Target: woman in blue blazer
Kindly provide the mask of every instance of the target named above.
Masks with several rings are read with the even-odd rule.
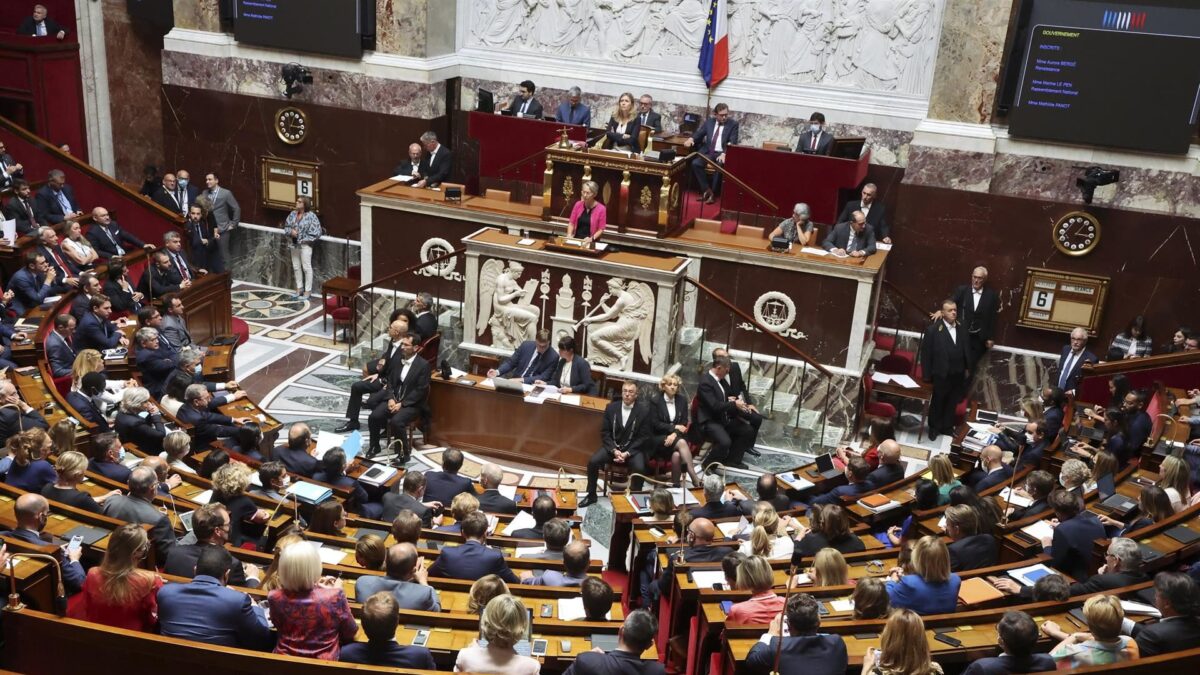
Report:
[[[898,567],[892,570],[886,586],[892,608],[908,608],[921,615],[951,613],[955,612],[961,580],[958,575],[951,573],[949,552],[945,544],[938,536],[924,536],[913,547],[911,562],[913,573],[906,574]]]

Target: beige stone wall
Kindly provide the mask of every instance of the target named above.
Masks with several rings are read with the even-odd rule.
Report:
[[[991,119],[997,85],[1013,0],[947,0],[936,64],[928,116],[933,119],[976,124],[988,123]]]
[[[220,32],[218,0],[173,0],[175,26],[186,29],[214,32]]]

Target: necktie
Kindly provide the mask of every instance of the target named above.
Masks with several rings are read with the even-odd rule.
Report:
[[[522,373],[522,378],[529,376],[533,366],[538,357],[536,350]]]
[[[63,278],[69,277],[69,270],[65,262],[54,248],[50,248],[49,250],[57,265],[63,274]]]
[[[519,113],[522,115],[526,114],[528,107],[529,103],[528,99],[522,103]]]
[[[21,202],[25,209],[29,217],[31,224],[35,221],[35,217],[32,209],[30,206],[28,201],[22,198]]]
[[[722,139],[721,139],[723,124],[718,122],[715,130],[713,146],[714,151],[718,153],[722,152]]]
[[[179,203],[181,210],[186,213],[187,209],[186,196],[186,191],[182,188],[177,188],[177,202]]]
[[[645,127],[648,123],[648,113],[643,113],[641,117],[641,125]]]
[[[1067,389],[1067,384],[1072,368],[1073,370],[1074,363],[1077,359],[1077,355],[1072,350],[1068,355],[1061,373],[1060,372],[1059,387],[1063,389]]]
[[[60,190],[57,193],[57,199],[63,212],[64,216],[72,214],[73,210],[69,201],[66,197],[64,192]]]
[[[112,233],[109,227],[100,227],[105,233],[113,244],[118,255],[124,255],[125,253],[124,249],[120,245],[116,237]]]
[[[851,228],[848,238],[846,249],[847,252],[851,252],[855,250],[855,231]]]
[[[812,139],[811,150],[815,152],[817,148],[818,139],[820,134],[812,133]]]
[[[183,280],[190,280],[190,275],[187,268],[187,265],[183,263],[181,256],[175,252],[172,256]]]

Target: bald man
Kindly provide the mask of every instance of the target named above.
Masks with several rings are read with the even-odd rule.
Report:
[[[41,534],[45,527],[50,511],[49,502],[41,495],[27,493],[18,497],[14,509],[16,520],[16,528],[6,534],[10,537],[40,546],[46,546],[52,542],[48,539],[43,539]],[[55,555],[61,567],[64,587],[68,595],[76,593],[81,589],[87,575],[79,561],[82,555],[82,546],[73,550],[68,548],[66,552],[57,548]]]
[[[903,479],[905,474],[904,467],[900,464],[901,456],[901,446],[894,440],[886,440],[878,446],[880,461],[879,466],[867,476],[866,481],[874,490]]]
[[[685,562],[720,562],[732,549],[725,547],[713,547],[712,543],[716,530],[714,523],[708,518],[694,518],[689,524],[685,536],[686,547],[681,550]],[[671,554],[669,558],[669,563],[659,580],[658,587],[660,595],[670,595],[671,585],[674,581],[674,567],[678,554]]]
[[[422,144],[414,142],[408,146],[408,159],[395,167],[392,176],[411,176],[410,183],[418,181],[421,177],[420,170],[423,154]]]
[[[1005,483],[1013,476],[1013,469],[1002,462],[1003,452],[998,445],[989,445],[980,452],[981,474],[972,486],[976,493],[981,493],[991,487]]]
[[[366,410],[372,410],[387,399],[388,393],[386,389],[386,374],[391,371],[393,362],[403,358],[399,337],[408,329],[406,321],[397,319],[388,326],[389,343],[373,360],[368,361],[364,369],[364,377],[351,385],[349,400],[346,412],[347,422],[335,429],[335,433],[347,433],[360,428],[360,413],[363,403],[363,397],[366,396]]]
[[[976,373],[976,365],[985,353],[993,347],[993,341],[995,318],[1000,309],[997,291],[986,285],[989,270],[980,265],[972,271],[970,283],[957,287],[951,297],[958,309],[958,319],[966,328],[971,349],[969,368],[971,373]]]
[[[153,455],[143,459],[138,466],[151,468],[155,472],[158,482],[157,491],[161,494],[169,494],[170,490],[181,484],[182,480],[178,474],[170,474],[169,465],[163,457],[157,455]]]

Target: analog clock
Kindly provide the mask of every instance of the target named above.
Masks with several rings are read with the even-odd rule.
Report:
[[[1101,235],[1101,223],[1091,214],[1076,211],[1066,214],[1055,222],[1052,229],[1052,239],[1054,244],[1059,251],[1070,256],[1083,256],[1094,250],[1100,241]]]
[[[308,131],[307,118],[303,111],[294,107],[284,107],[277,112],[275,118],[275,130],[279,139],[290,145],[296,145],[302,143],[305,139]]]

